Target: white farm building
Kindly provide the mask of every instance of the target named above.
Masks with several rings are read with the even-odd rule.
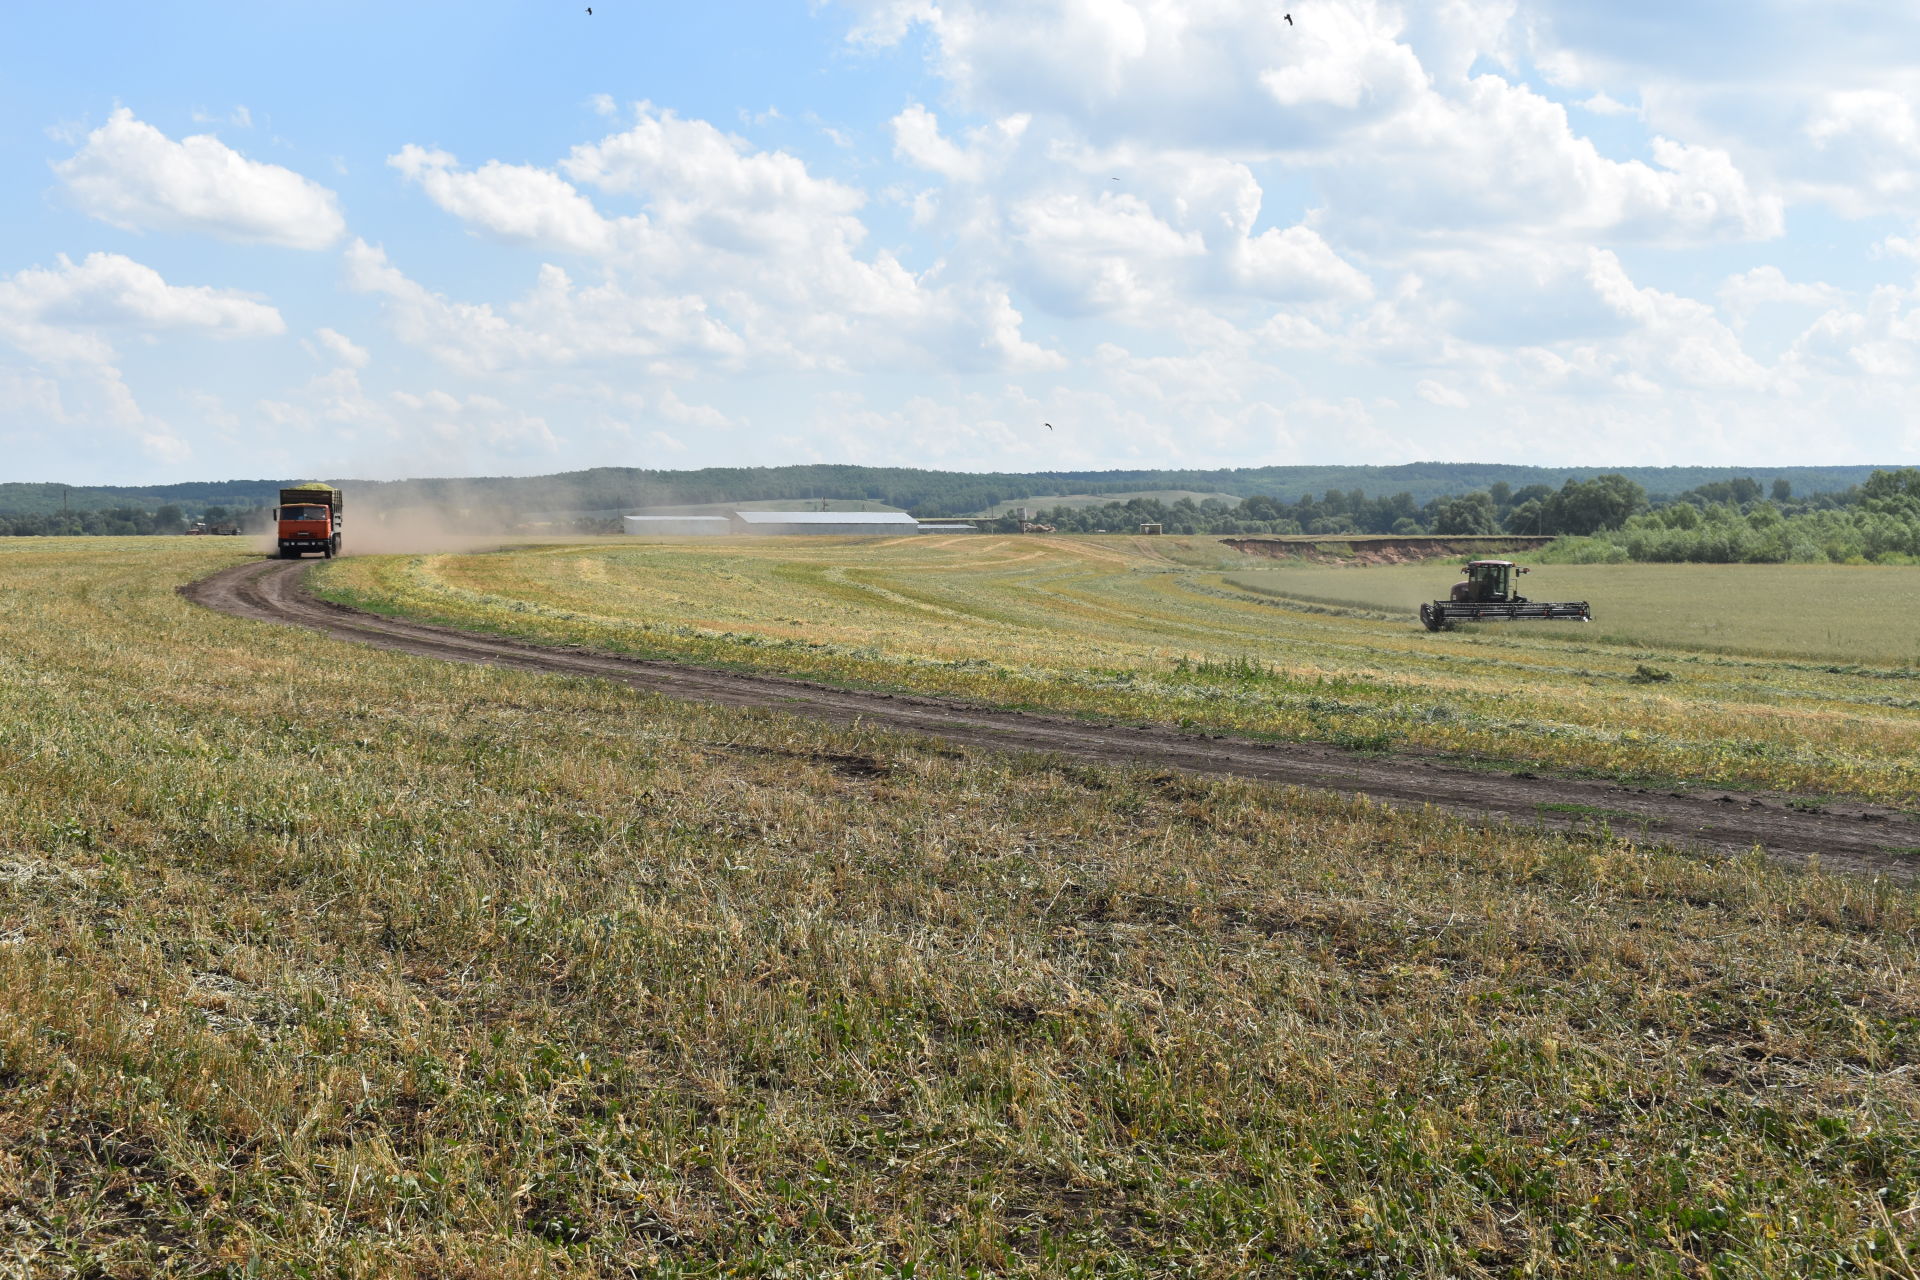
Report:
[[[726,535],[732,532],[731,521],[724,516],[624,516],[625,533],[646,536],[711,536]]]
[[[920,526],[914,517],[904,512],[735,511],[731,517],[735,533],[760,536],[783,535],[872,535],[917,533]]]
[[[754,511],[736,510],[724,515],[695,515],[623,516],[625,533],[642,536],[715,536],[728,534],[758,536],[805,535],[872,536],[925,532],[969,533],[978,531],[975,525],[952,522],[922,523],[903,511]]]

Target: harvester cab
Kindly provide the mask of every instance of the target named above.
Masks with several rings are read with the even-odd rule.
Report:
[[[1526,598],[1518,594],[1515,578],[1530,571],[1509,561],[1481,560],[1470,562],[1463,571],[1464,580],[1454,585],[1451,592],[1451,601],[1482,603],[1522,603]]]
[[[1533,602],[1518,591],[1518,577],[1530,570],[1505,560],[1476,560],[1465,567],[1463,580],[1453,585],[1449,599],[1420,605],[1420,619],[1429,631],[1449,630],[1456,621],[1551,619],[1591,621],[1591,610],[1587,602]]]

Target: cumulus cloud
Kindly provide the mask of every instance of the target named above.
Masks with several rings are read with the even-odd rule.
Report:
[[[781,150],[759,150],[704,121],[687,119],[640,102],[631,128],[596,142],[575,146],[560,166],[569,178],[603,192],[645,201],[650,222],[713,250],[738,254],[842,251],[864,239],[866,227],[853,215],[867,202],[864,193],[837,181],[813,176],[802,160]]]
[[[503,309],[455,303],[428,294],[364,244],[349,250],[350,278],[360,290],[386,294],[398,331],[444,358],[478,367],[590,361],[618,356],[835,370],[906,367],[1043,368],[1058,358],[1025,339],[1006,289],[991,281],[935,282],[907,270],[892,252],[865,250],[864,191],[815,174],[788,152],[759,149],[712,126],[639,103],[629,128],[572,149],[555,170],[490,163],[464,171],[446,154],[408,146],[391,161],[450,214],[492,236],[587,254],[600,263],[600,279],[582,284],[553,264],[542,267],[532,292]],[[608,215],[583,194],[582,187],[635,212]]]
[[[490,162],[475,171],[459,172],[456,158],[446,152],[407,145],[387,163],[422,188],[439,207],[473,227],[502,240],[586,254],[604,253],[612,248],[617,230],[574,187],[552,172],[534,167]]]
[[[1658,290],[1636,286],[1614,254],[1596,249],[1590,255],[1589,278],[1597,295],[1633,326],[1628,337],[1602,359],[1614,365],[1620,378],[1643,378],[1657,372],[1662,381],[1713,389],[1763,391],[1790,390],[1786,382],[1746,354],[1734,332],[1719,321],[1707,304]]]
[[[371,360],[367,350],[333,329],[322,327],[316,333],[316,338],[327,354],[339,364],[355,369],[364,368]]]
[[[1783,231],[1783,204],[1777,196],[1755,191],[1725,152],[1656,136],[1650,146],[1653,163],[1604,158],[1592,142],[1572,131],[1564,107],[1495,75],[1475,77],[1457,97],[1433,98],[1420,110],[1381,127],[1365,154],[1318,170],[1330,197],[1329,217],[1351,234],[1379,247],[1410,238],[1426,243],[1513,234],[1580,239],[1665,241],[1772,239]]]
[[[1466,409],[1470,403],[1466,396],[1457,390],[1432,379],[1421,379],[1416,386],[1416,391],[1421,398],[1429,403],[1445,408]]]
[[[1578,103],[1581,108],[1595,114],[1607,116],[1629,116],[1638,114],[1638,109],[1615,99],[1603,91],[1594,94]]]
[[[1787,358],[1792,366],[1833,377],[1854,378],[1863,376],[1882,383],[1881,389],[1911,404],[1907,383],[1920,369],[1920,289],[1889,285],[1873,289],[1859,309],[1838,305],[1819,316],[1795,342]]]
[[[967,132],[964,145],[946,136],[932,111],[914,103],[892,120],[896,156],[944,180],[944,190],[923,192],[914,199],[915,220],[951,241],[946,270],[1004,279],[1055,313],[1068,316],[1109,315],[1159,325],[1169,309],[1205,306],[1233,298],[1293,302],[1365,299],[1373,290],[1367,275],[1339,255],[1314,228],[1303,225],[1259,229],[1264,192],[1247,165],[1214,157],[1182,154],[1144,157],[1100,151],[1053,125],[1033,129],[1031,117],[1016,114]]]
[[[0,279],[0,345],[15,348],[34,367],[25,384],[35,389],[35,399],[52,420],[97,423],[125,431],[140,451],[163,464],[183,461],[193,453],[190,442],[163,420],[143,411],[118,368],[115,335],[196,332],[220,338],[266,337],[284,333],[285,323],[276,308],[238,291],[168,284],[154,269],[118,254],[96,253],[77,263],[62,255],[53,268],[29,268]],[[12,413],[34,413],[32,404],[8,401]]]
[[[1369,0],[1328,3],[1292,27],[1275,8],[1248,0],[1220,0],[1204,5],[1087,5],[1058,0],[1029,0],[1009,6],[955,0],[939,6],[863,5],[862,38],[897,38],[916,22],[936,37],[936,65],[965,106],[983,114],[1040,116],[1098,146],[1273,159],[1313,170],[1335,200],[1332,216],[1376,224],[1387,235],[1431,235],[1501,226],[1652,239],[1765,238],[1780,233],[1778,199],[1754,189],[1724,150],[1660,139],[1651,162],[1607,159],[1569,126],[1565,109],[1509,75],[1468,73],[1478,62],[1511,60],[1516,20],[1514,4],[1457,0],[1435,16]],[[895,118],[896,145],[925,168],[952,175],[968,154],[937,137],[922,107]],[[1587,102],[1597,112],[1621,107],[1601,93]]]
[[[348,287],[387,299],[387,315],[396,335],[450,365],[474,373],[572,365],[622,359],[649,361],[699,355],[724,361],[742,355],[742,343],[724,324],[708,317],[699,299],[629,295],[615,286],[577,287],[565,271],[551,265],[541,268],[536,285],[526,296],[501,311],[489,304],[452,301],[427,289],[394,267],[383,250],[355,240],[346,253]]]
[[[1721,303],[1737,321],[1743,321],[1761,305],[1774,303],[1823,308],[1836,307],[1843,299],[1842,291],[1823,283],[1791,283],[1776,266],[1764,265],[1728,277],[1716,291]]]
[[[171,286],[153,269],[119,254],[94,253],[78,264],[61,255],[55,268],[30,268],[0,279],[0,336],[36,357],[56,362],[104,363],[111,359],[110,330],[197,330],[221,337],[265,336],[285,332],[284,320],[275,308],[243,293],[200,286]]]
[[[1876,256],[1886,256],[1904,258],[1920,263],[1920,234],[1910,237],[1888,236],[1875,244],[1874,249]]]
[[[176,142],[121,107],[99,128],[92,131],[78,153],[54,166],[69,201],[87,214],[124,229],[202,232],[233,240],[266,243],[301,249],[323,249],[337,241],[346,229],[333,192],[284,167],[250,160],[210,135],[194,135]]]

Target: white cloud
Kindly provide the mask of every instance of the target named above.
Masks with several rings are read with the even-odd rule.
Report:
[[[339,364],[355,369],[365,368],[371,358],[367,350],[333,329],[323,327],[316,331],[316,337],[323,348]]]
[[[864,193],[836,181],[814,177],[801,160],[783,151],[758,150],[704,121],[688,120],[641,102],[632,129],[574,149],[559,167],[573,180],[606,193],[633,197],[646,203],[650,221],[716,251],[732,253],[843,251],[864,238],[865,228],[853,215],[865,202]]]
[[[169,284],[151,268],[118,254],[96,253],[77,264],[62,255],[56,268],[30,268],[0,279],[0,335],[37,358],[58,362],[107,363],[112,352],[103,330],[197,330],[224,337],[276,335],[286,328],[276,308],[236,291]]]
[[[1911,381],[1920,370],[1920,289],[1889,285],[1875,288],[1858,310],[1837,306],[1818,317],[1794,343],[1788,358],[1792,366],[1833,377],[1850,379],[1864,377],[1880,383],[1879,392],[1890,393],[1910,405],[1912,394]]]
[[[1676,242],[1773,238],[1784,229],[1781,199],[1752,189],[1725,152],[1657,137],[1650,143],[1654,163],[1610,160],[1571,128],[1564,107],[1495,75],[1476,76],[1456,97],[1428,97],[1419,109],[1381,125],[1363,152],[1318,169],[1330,199],[1328,222],[1378,248],[1409,239],[1423,243],[1484,239],[1494,235]]]
[[[244,105],[240,105],[224,116],[209,112],[204,109],[195,109],[190,116],[196,123],[211,124],[228,124],[240,128],[251,128],[253,124],[250,110]]]
[[[1888,236],[1874,245],[1875,256],[1898,257],[1920,262],[1920,233],[1912,237]]]
[[[581,285],[554,266],[543,267],[532,293],[502,310],[434,299],[363,245],[348,253],[355,287],[388,295],[399,331],[445,358],[480,368],[637,356],[832,370],[921,367],[1040,368],[1057,358],[1026,340],[1005,288],[990,281],[933,282],[908,271],[890,251],[865,252],[864,191],[814,174],[790,153],[758,149],[711,126],[641,103],[630,128],[573,149],[560,166],[572,182],[547,169],[491,163],[463,172],[451,156],[408,146],[391,161],[447,211],[490,235],[593,255],[601,265],[601,280]],[[616,218],[602,213],[574,182],[639,210]]]
[[[1553,234],[1663,240],[1768,238],[1782,228],[1778,198],[1753,188],[1724,150],[1662,139],[1653,143],[1653,163],[1607,159],[1569,126],[1565,109],[1509,75],[1468,73],[1477,63],[1512,61],[1518,8],[1506,0],[1455,0],[1431,13],[1368,0],[1338,0],[1284,23],[1280,7],[1241,0],[1179,5],[1020,0],[1007,6],[952,0],[937,7],[862,4],[861,39],[898,39],[912,22],[926,25],[936,40],[935,64],[966,108],[992,116],[1022,114],[1046,120],[1050,131],[1100,147],[1152,154],[1154,165],[1207,152],[1220,159],[1271,160],[1311,170],[1332,199],[1328,225],[1363,224],[1379,239],[1489,233],[1503,227]],[[967,152],[940,141],[924,108],[913,107],[895,119],[896,147],[929,170],[955,175]],[[1598,94],[1588,102],[1596,111],[1619,105]]]
[[[1765,265],[1728,277],[1716,291],[1721,303],[1737,321],[1744,321],[1760,305],[1778,303],[1812,307],[1829,308],[1839,305],[1844,296],[1840,290],[1823,283],[1796,283],[1789,281],[1777,267]]]
[[[72,203],[87,214],[128,230],[198,231],[234,240],[260,242],[302,249],[322,249],[337,241],[346,229],[333,192],[286,168],[248,159],[210,135],[195,135],[176,142],[121,107],[99,128],[91,132],[80,152],[54,166]]]
[[[1015,114],[968,132],[964,146],[944,136],[933,113],[916,103],[892,120],[896,155],[945,180],[945,189],[915,194],[914,220],[952,243],[946,270],[1008,281],[1055,313],[1070,316],[1105,314],[1161,326],[1170,307],[1211,306],[1235,297],[1287,302],[1365,299],[1373,289],[1365,274],[1339,256],[1318,232],[1304,224],[1256,231],[1264,194],[1246,165],[1203,155],[1170,154],[1153,157],[1103,151],[1055,128],[1033,129],[1031,117]]]
[[[474,373],[592,363],[614,359],[667,360],[694,355],[725,361],[740,357],[743,344],[722,324],[708,317],[698,298],[632,297],[612,286],[578,288],[564,271],[554,266],[543,267],[533,291],[501,313],[490,305],[449,301],[408,278],[390,263],[383,251],[356,240],[346,253],[348,283],[355,291],[385,296],[388,316],[398,337],[449,364]]]
[[[1768,371],[1744,352],[1737,336],[1714,316],[1711,306],[1666,292],[1635,286],[1614,254],[1596,249],[1591,254],[1588,277],[1600,298],[1634,326],[1613,352],[1591,352],[1596,368],[1610,367],[1619,373],[1645,377],[1654,371],[1662,375],[1661,382],[1724,390],[1779,391],[1791,389],[1786,380]]]
[[[224,338],[276,336],[286,329],[277,309],[243,293],[200,286],[169,285],[155,270],[118,254],[94,253],[78,264],[62,255],[54,268],[29,268],[0,279],[0,346],[12,346],[30,362],[30,370],[15,376],[34,393],[29,402],[8,401],[7,413],[44,414],[54,420],[103,425],[125,433],[143,454],[163,464],[180,463],[192,455],[192,444],[168,423],[142,410],[118,367],[114,336],[123,333],[197,332]]]
[[[1469,407],[1470,403],[1466,396],[1457,390],[1431,379],[1422,379],[1416,385],[1417,394],[1427,402],[1444,408],[1464,409]]]
[[[604,253],[613,247],[616,230],[576,189],[555,174],[539,168],[490,162],[473,172],[456,172],[456,159],[446,152],[426,150],[410,144],[388,160],[388,164],[416,183],[446,212],[499,239],[586,254]]]
[[[1639,114],[1639,109],[1619,101],[1603,91],[1596,93],[1576,104],[1585,110],[1602,116],[1634,116]]]

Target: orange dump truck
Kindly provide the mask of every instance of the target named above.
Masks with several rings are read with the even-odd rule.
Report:
[[[313,483],[280,490],[280,504],[275,513],[277,524],[276,557],[285,559],[298,558],[309,552],[318,552],[327,557],[337,555],[341,541],[341,491],[328,485]]]

